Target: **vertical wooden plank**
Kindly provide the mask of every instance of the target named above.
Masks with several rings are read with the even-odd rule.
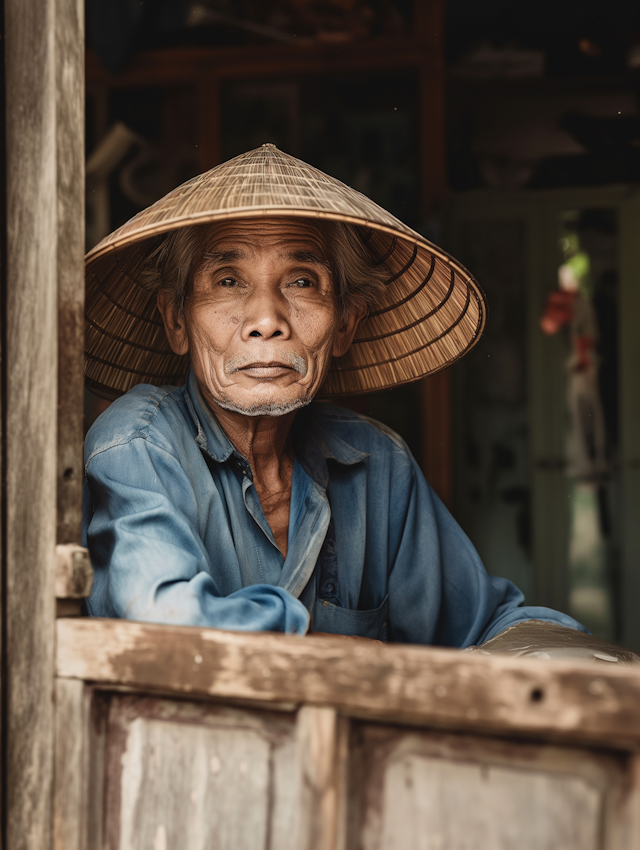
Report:
[[[636,850],[640,845],[640,755],[636,752],[629,755],[630,763],[630,787],[627,806],[626,815],[628,826],[628,832],[626,836],[626,845],[624,845],[624,850]]]
[[[197,85],[198,113],[198,158],[201,170],[206,171],[219,164],[222,160],[220,124],[220,80],[215,74],[202,72]]]
[[[565,462],[566,444],[566,342],[562,334],[550,339],[541,332],[539,323],[548,293],[557,287],[557,261],[558,219],[563,200],[552,197],[528,201],[527,260],[528,366],[531,474],[532,486],[532,547],[534,562],[534,604],[566,611],[568,606],[568,573],[567,569],[569,516],[568,485]]]
[[[4,83],[0,85],[0,168],[2,172],[0,182],[0,850],[5,849],[6,819],[6,780],[5,775],[6,751],[6,562],[4,558],[6,533],[6,494],[4,484],[6,461],[5,420],[6,410],[5,398],[6,378],[6,299],[7,279],[6,256],[7,244],[6,151],[6,87]],[[4,69],[6,64],[5,48],[6,40],[4,30],[0,42],[0,61]],[[2,22],[4,26],[4,2],[1,3]]]
[[[57,542],[61,544],[80,543],[83,475],[83,401],[84,385],[83,362],[84,322],[84,168],[84,3],[80,0],[56,0],[56,110],[57,186],[57,252],[61,261],[57,265],[58,299],[58,432]]]
[[[54,850],[86,850],[87,776],[87,754],[88,716],[84,682],[79,680],[65,679],[56,679],[55,783],[54,788],[54,837],[53,844]]]
[[[53,825],[53,850],[103,850],[104,814],[103,810],[106,763],[106,731],[109,701],[109,696],[95,691],[80,680],[57,678],[55,685],[56,692],[55,755]]]
[[[56,537],[57,306],[56,155],[55,0],[26,3],[21,0],[5,0],[7,201],[6,388],[6,451],[5,490],[6,520],[5,562],[6,576],[6,741],[5,774],[12,779],[6,785],[6,850],[47,850],[51,845],[53,749],[54,550]]]
[[[441,213],[446,194],[444,75],[443,41],[444,7],[442,0],[417,0],[415,25],[418,36],[425,44],[425,60],[419,70],[420,80],[420,95],[421,205],[423,222],[432,231]],[[428,481],[445,504],[450,507],[452,500],[451,405],[450,373],[448,369],[422,381],[420,386],[423,442],[422,449],[422,466]]]
[[[640,308],[640,241],[637,236],[640,225],[640,199],[637,195],[620,207],[620,244],[622,248],[619,305],[620,422],[621,490],[619,503],[622,514],[622,547],[621,582],[622,642],[633,649],[640,650],[640,619],[637,614],[637,602],[640,597],[640,524],[637,519],[640,506],[640,386],[637,373],[640,362],[640,336],[637,325]]]
[[[348,723],[332,709],[303,706],[298,713],[297,728],[297,742],[300,764],[299,782],[300,786],[300,814],[298,847],[302,850],[340,850],[344,849],[346,815],[345,808],[346,788]]]
[[[604,850],[636,850],[640,845],[640,755],[636,752],[628,753],[627,760],[626,781],[622,787],[612,786],[609,797],[610,797],[603,843]]]

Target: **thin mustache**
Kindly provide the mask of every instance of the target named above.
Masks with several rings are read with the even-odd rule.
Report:
[[[283,364],[290,367],[303,376],[307,373],[307,364],[304,358],[300,355],[294,352],[284,352],[279,354],[277,360],[264,361],[260,362],[251,357],[245,356],[238,356],[230,358],[225,364],[224,371],[227,376],[244,368],[250,366],[262,366],[264,367]]]

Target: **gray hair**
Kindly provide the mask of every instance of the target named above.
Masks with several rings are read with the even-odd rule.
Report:
[[[389,272],[384,263],[380,263],[366,243],[367,228],[335,221],[323,221],[313,223],[323,236],[329,254],[327,258],[341,315],[344,319],[354,310],[366,313],[377,301],[389,277]],[[193,225],[172,231],[160,237],[142,269],[139,278],[141,285],[150,292],[156,293],[167,288],[171,293],[174,307],[179,315],[183,315],[187,292],[189,276],[201,245],[204,225]]]

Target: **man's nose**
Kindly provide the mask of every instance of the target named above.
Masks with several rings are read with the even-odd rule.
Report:
[[[283,298],[274,293],[256,292],[245,303],[245,315],[243,323],[242,335],[243,339],[260,337],[266,339],[270,339],[279,337],[289,338],[291,331],[288,319],[287,306]]]

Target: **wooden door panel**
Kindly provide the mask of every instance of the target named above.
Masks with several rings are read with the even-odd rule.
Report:
[[[627,846],[629,824],[625,810],[626,764],[624,758],[544,745],[514,743],[426,733],[404,732],[371,727],[359,729],[354,735],[350,798],[351,807],[349,848],[360,850],[546,850],[611,850]]]
[[[388,765],[385,775],[382,805],[383,818],[381,841],[377,842],[378,830],[364,841],[364,847],[399,848],[404,846],[419,849],[476,850],[480,848],[502,848],[510,850],[555,850],[558,846],[568,850],[597,850],[601,820],[601,795],[585,781],[575,778],[556,777],[537,772],[525,772],[493,766],[449,762],[416,754],[408,754]]]
[[[223,708],[168,700],[125,696],[111,699],[107,744],[106,834],[108,850],[168,850],[182,846],[194,850],[258,850],[269,847],[286,848],[295,832],[297,801],[291,792],[295,761],[295,729],[292,716]]]

